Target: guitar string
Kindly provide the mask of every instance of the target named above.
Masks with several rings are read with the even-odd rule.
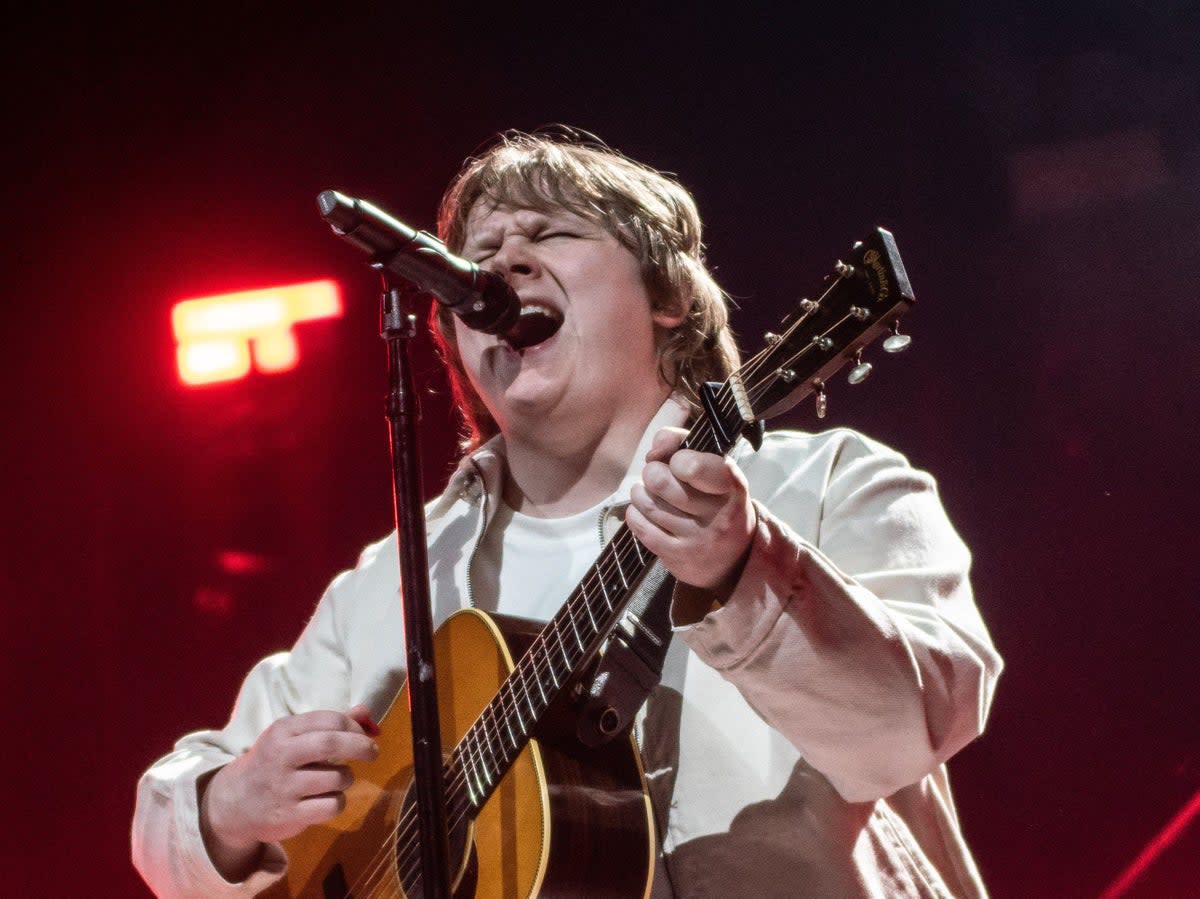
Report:
[[[455,810],[455,820],[452,826],[460,825],[474,803],[473,798],[461,796],[461,789],[470,774],[466,769],[470,765],[476,768],[476,775],[478,779],[480,766],[486,776],[480,779],[487,785],[485,791],[495,788],[496,784],[492,782],[496,776],[496,772],[490,770],[487,762],[484,758],[484,753],[492,757],[493,764],[496,760],[496,755],[492,748],[493,740],[488,733],[487,725],[480,726],[484,716],[481,712],[480,717],[468,730],[459,746],[465,746],[465,758],[457,754],[452,757],[447,773],[453,771],[455,761],[462,761],[447,788],[451,793],[456,794],[460,802],[460,807]],[[555,673],[552,651],[545,638],[545,633],[552,628],[544,628],[533,641],[525,658],[530,658],[533,664],[525,667],[527,672],[530,667],[536,676],[535,681],[542,695],[543,707],[540,712],[534,709],[531,692],[526,682],[523,688],[527,695],[526,700],[534,717],[543,713],[547,704],[542,678],[547,668],[555,685],[553,692],[561,688]],[[412,838],[410,826],[412,815],[401,812],[402,819],[392,831],[398,845],[400,838],[405,840],[403,846],[398,846],[398,854],[411,855],[416,845]],[[771,353],[775,347],[768,347],[759,353],[739,369],[738,373],[739,377],[751,377],[758,371],[762,364]],[[796,320],[787,330],[777,343],[784,343],[810,316],[813,312],[807,312]],[[727,397],[722,396],[719,400],[719,408],[722,413],[737,412],[737,404],[730,393]],[[570,670],[578,661],[572,662],[567,655],[565,649],[565,644],[559,630],[556,626],[553,630],[558,638],[560,651],[568,667],[568,675]],[[581,589],[580,593],[584,602],[578,604],[586,614],[588,620],[592,622],[594,630],[595,626],[594,617],[586,606],[588,599],[586,595],[586,591]],[[762,396],[763,392],[768,389],[769,384],[763,383],[747,392],[756,399]],[[810,348],[811,344],[803,347],[788,360],[778,367],[782,368],[791,364]],[[625,593],[629,590],[618,556],[616,564],[609,569],[614,568],[626,587]],[[572,624],[578,643],[578,635],[577,630],[574,626],[577,618],[583,617],[576,614],[581,609],[577,607],[567,616]],[[614,608],[608,597],[608,591],[604,589],[604,584],[602,580],[600,584],[602,596],[611,613]],[[534,648],[537,643],[541,643],[544,651],[545,667],[538,668],[543,657],[535,654]],[[475,752],[479,762],[472,761],[470,747],[472,742],[477,744],[481,742],[481,738],[484,745]],[[839,275],[829,286],[818,302],[821,303],[841,280]],[[519,708],[519,696],[511,696],[508,712]],[[632,545],[639,562],[644,564],[646,560],[642,559],[642,553],[637,549],[640,545],[635,539]],[[849,316],[844,317],[829,327],[826,333],[835,329],[845,322]],[[500,697],[510,680],[506,679],[505,683],[501,687],[496,698]],[[505,769],[505,774],[510,767],[515,757],[502,765]],[[488,704],[482,712],[491,714],[493,702]],[[520,670],[522,666],[518,665],[513,671],[513,675],[521,674]],[[472,740],[467,740],[476,730],[482,731]],[[652,561],[656,557],[647,550],[646,553]],[[386,865],[386,854],[378,860]],[[381,846],[381,853],[386,853],[386,846]],[[555,624],[557,619],[552,619],[551,624]],[[599,562],[607,561],[603,556]],[[499,740],[501,747],[503,747],[503,740]],[[614,543],[621,534],[614,538]],[[527,680],[522,674],[521,679]],[[703,429],[698,437],[703,435]],[[507,749],[503,754],[508,755]],[[611,570],[607,573],[611,576]]]

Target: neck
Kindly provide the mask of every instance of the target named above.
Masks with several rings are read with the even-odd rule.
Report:
[[[589,432],[578,422],[567,422],[557,427],[548,422],[525,428],[510,428],[505,434],[508,471],[504,489],[504,499],[513,509],[535,517],[560,517],[581,512],[601,502],[617,489],[633,461],[633,456],[648,425],[669,394],[665,391],[638,409],[630,410],[615,420]]]

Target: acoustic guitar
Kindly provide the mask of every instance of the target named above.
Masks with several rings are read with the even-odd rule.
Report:
[[[590,749],[575,736],[579,704],[606,641],[642,582],[662,571],[659,561],[622,525],[551,621],[543,624],[467,609],[452,615],[434,635],[435,673],[445,761],[443,772],[455,899],[516,899],[520,897],[648,897],[656,854],[655,829],[636,744],[629,733]],[[803,299],[767,338],[765,347],[722,384],[705,385],[702,408],[682,447],[725,454],[742,435],[754,443],[761,439],[762,423],[815,393],[818,416],[824,418],[826,381],[848,364],[850,383],[860,383],[872,369],[862,358],[864,348],[885,332],[884,349],[895,353],[909,345],[897,322],[915,300],[892,234],[878,228],[827,275],[814,299]],[[343,813],[284,842],[290,863],[285,876],[260,896],[325,899],[422,898],[417,810],[410,789],[414,762],[406,686],[381,720],[380,755],[370,763],[350,763],[355,777]]]

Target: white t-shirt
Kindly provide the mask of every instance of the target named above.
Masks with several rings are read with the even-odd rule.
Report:
[[[609,504],[607,500],[582,512],[559,518],[538,518],[516,511],[502,502],[478,545],[470,569],[472,598],[477,608],[543,621],[551,619],[596,559],[602,547],[601,530],[602,511]]]

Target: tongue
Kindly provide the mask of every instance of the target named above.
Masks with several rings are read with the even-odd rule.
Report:
[[[519,351],[543,342],[553,336],[560,326],[561,322],[547,315],[536,313],[522,315],[512,329],[505,335],[505,339],[513,349]]]

